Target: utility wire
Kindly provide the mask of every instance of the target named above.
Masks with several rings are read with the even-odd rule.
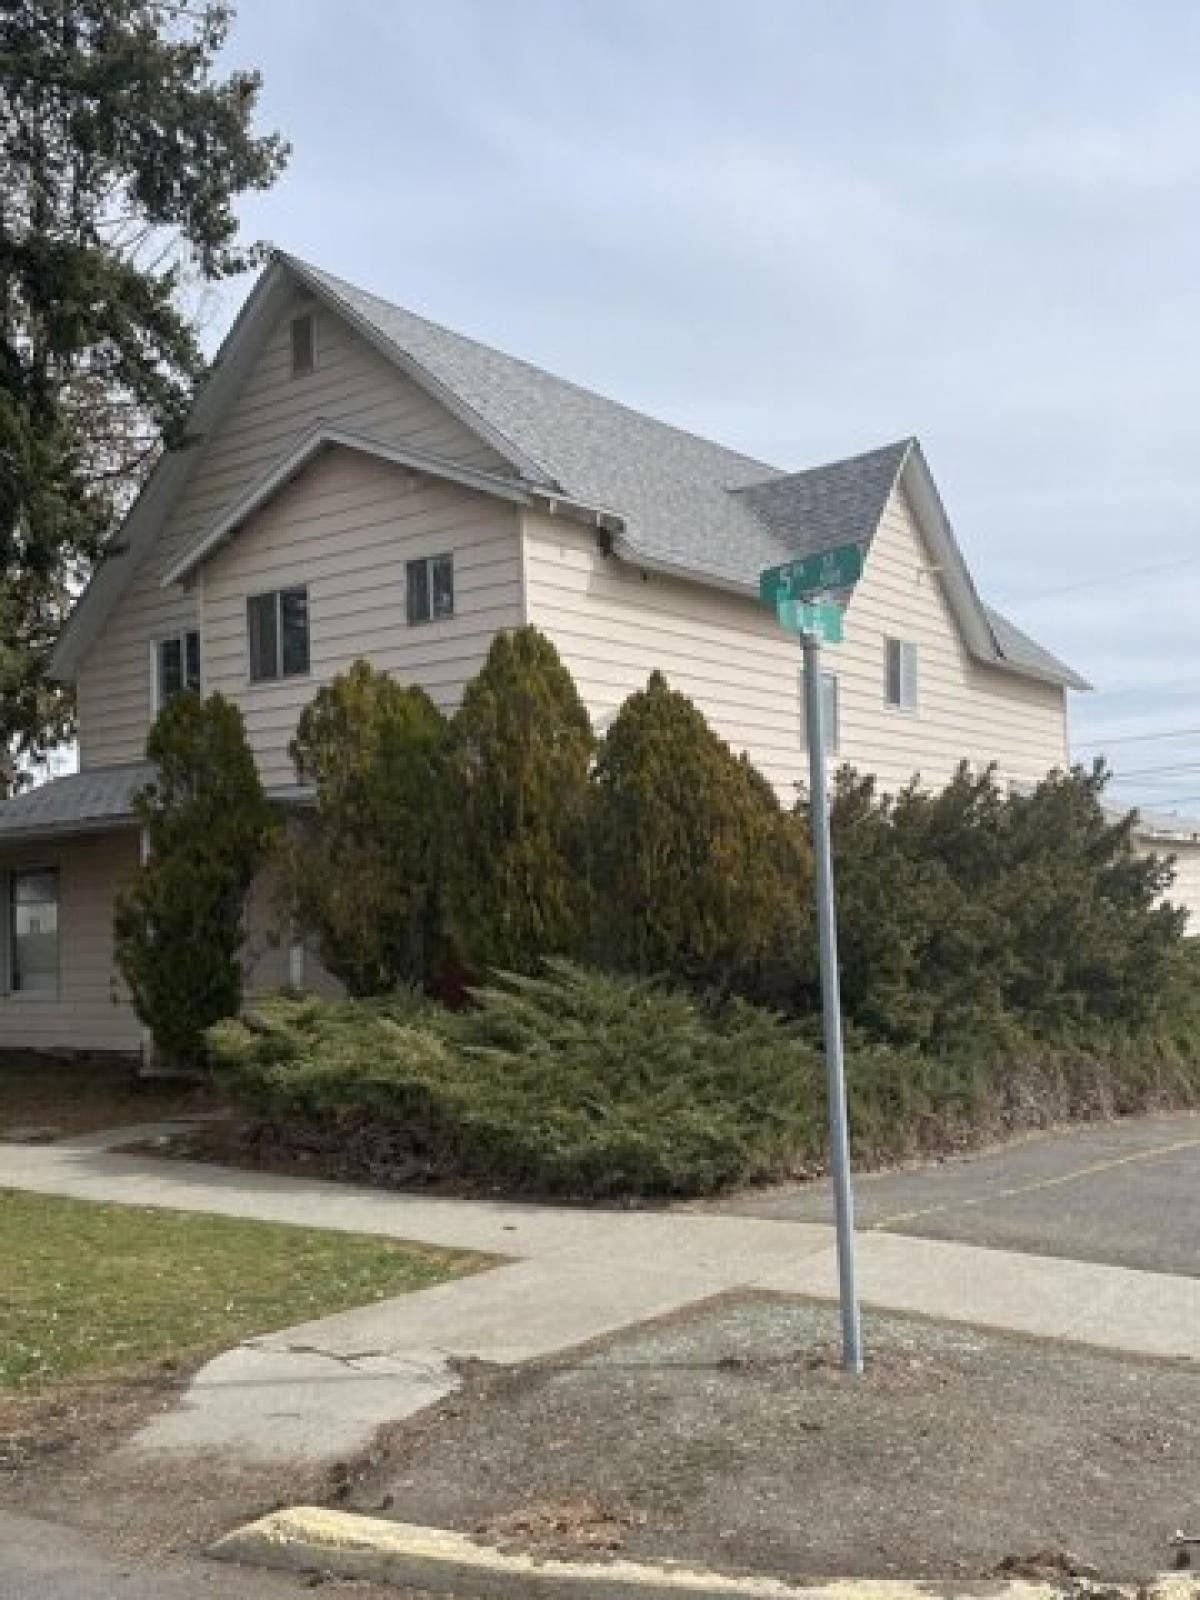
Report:
[[[1081,741],[1071,741],[1074,749],[1085,749],[1105,747],[1112,744],[1149,741],[1172,738],[1189,737],[1200,737],[1200,728],[1173,728],[1151,733],[1120,735]]]
[[[1113,587],[1118,584],[1123,589],[1131,581],[1169,571],[1176,571],[1180,567],[1200,563],[1200,555],[1179,557],[1172,561],[1134,569],[1115,578],[1111,575],[1049,590],[1042,590],[1002,601],[1003,605],[1028,605],[1038,600],[1048,599],[1103,587]]]
[[[1119,698],[1187,688],[1200,691],[1200,680],[1193,675],[1185,678],[1152,681],[1142,685],[1133,685],[1118,689],[1099,689],[1091,691],[1093,698],[1108,700]]]
[[[1127,780],[1200,771],[1200,763],[1179,763],[1140,769],[1114,769],[1114,780]]]

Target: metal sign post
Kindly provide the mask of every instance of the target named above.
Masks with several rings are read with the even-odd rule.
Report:
[[[835,1211],[842,1331],[843,1366],[858,1375],[864,1368],[860,1315],[855,1281],[853,1196],[851,1182],[833,873],[826,771],[825,732],[821,700],[821,641],[818,632],[807,628],[801,635],[810,779],[809,803],[815,874],[831,1158]]]
[[[835,906],[820,669],[821,642],[842,642],[842,608],[827,596],[832,592],[847,592],[862,574],[864,560],[859,545],[845,544],[762,571],[759,580],[760,599],[774,609],[780,625],[799,635],[801,641],[810,776],[809,799],[815,874],[832,1173],[835,1206],[844,1368],[860,1375],[864,1369],[861,1326],[855,1279],[853,1194],[851,1185]]]

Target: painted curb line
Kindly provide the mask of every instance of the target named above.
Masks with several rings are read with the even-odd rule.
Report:
[[[682,1564],[544,1559],[494,1548],[455,1531],[390,1521],[314,1507],[295,1507],[271,1514],[221,1538],[208,1552],[219,1559],[266,1567],[377,1581],[462,1596],[482,1596],[489,1600],[563,1600],[577,1594],[591,1600],[684,1600],[726,1596],[731,1600],[930,1600],[931,1596],[986,1596],[990,1600],[1060,1600],[1067,1585],[1025,1581],[946,1583],[859,1579],[804,1585],[768,1577],[737,1576]],[[1200,1600],[1200,1578],[1172,1573],[1149,1587],[1100,1585],[1104,1596],[1146,1597],[1155,1600]],[[1071,1583],[1072,1593],[1087,1595],[1090,1585]]]

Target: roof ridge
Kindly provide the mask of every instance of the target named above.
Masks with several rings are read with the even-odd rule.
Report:
[[[749,466],[763,468],[768,474],[787,475],[787,470],[692,429],[685,428],[526,359],[427,316],[290,253],[278,249],[275,253],[286,262],[293,263],[304,271],[373,301],[388,310],[411,318],[436,332],[520,367],[542,378],[571,389],[593,401],[599,401],[683,438],[687,438],[735,457]]]
[[[852,454],[818,462],[809,466],[786,472],[782,475],[737,486],[728,492],[738,494],[768,485],[827,471],[832,468],[853,465],[874,457],[885,456],[890,453],[909,449],[919,442],[916,435],[907,435],[879,446],[871,447]]]

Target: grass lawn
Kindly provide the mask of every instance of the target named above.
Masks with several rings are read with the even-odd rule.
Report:
[[[174,1116],[211,1109],[215,1103],[212,1092],[198,1085],[166,1080],[138,1080],[131,1065],[95,1059],[82,1061],[53,1058],[39,1059],[0,1054],[0,1140],[14,1128],[51,1127],[63,1136],[86,1133],[117,1126],[166,1120]]]
[[[439,1282],[485,1265],[484,1258],[363,1235],[0,1191],[0,1394],[33,1395],[57,1383],[130,1377],[167,1361],[186,1362],[235,1344],[239,1339]]]

